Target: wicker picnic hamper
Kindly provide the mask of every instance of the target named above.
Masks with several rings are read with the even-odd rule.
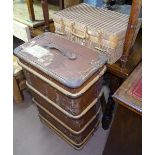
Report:
[[[55,131],[76,149],[81,149],[89,138],[97,128],[99,122],[100,106],[99,99],[103,92],[102,89],[102,76],[107,68],[103,65],[106,63],[107,59],[103,53],[95,52],[88,48],[72,42],[55,34],[51,33],[44,33],[43,35],[35,37],[28,42],[18,47],[14,52],[19,59],[19,63],[23,68],[27,82],[27,86],[29,87],[32,92],[33,99],[37,106],[39,111],[39,116],[42,122]]]
[[[108,10],[101,8],[94,7],[84,3],[81,3],[81,4],[74,6],[68,8],[57,12],[53,14],[53,18],[55,27],[55,32],[61,35],[70,40],[89,47],[93,49],[101,51],[107,54],[108,58],[108,63],[110,64],[114,63],[121,57],[123,50],[124,42],[128,23],[129,17],[129,16],[124,14],[109,10]],[[135,37],[133,37],[136,38],[138,32],[141,24],[141,19],[139,19],[138,22],[136,29]],[[134,44],[135,39],[133,41]]]

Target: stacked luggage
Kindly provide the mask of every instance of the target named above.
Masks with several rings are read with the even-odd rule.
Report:
[[[85,3],[81,3],[81,4],[74,6],[68,8],[57,12],[53,14],[53,18],[55,27],[55,32],[70,40],[93,49],[94,51],[98,51],[103,52],[107,55],[109,65],[110,64],[112,64],[116,62],[122,55],[127,27],[128,25],[129,15],[124,14],[109,10],[101,8],[94,7],[89,5]],[[141,18],[139,18],[137,26],[135,29],[135,35],[132,44],[134,44],[135,40],[136,37],[141,25]]]
[[[37,106],[39,111],[39,116],[42,122],[54,130],[68,142],[77,149],[82,148],[90,136],[91,136],[98,126],[99,122],[99,117],[101,109],[99,99],[103,92],[102,87],[102,76],[104,73],[106,68],[104,65],[107,60],[104,55],[93,51],[88,48],[82,46],[78,44],[70,42],[69,40],[62,38],[55,34],[49,33],[44,33],[43,35],[39,36],[24,44],[18,47],[15,52],[19,59],[19,63],[23,68],[26,78],[27,82],[27,86],[32,90],[33,99]]]
[[[45,33],[32,39],[28,42],[15,49],[15,54],[19,59],[19,63],[23,68],[27,81],[27,85],[32,92],[33,100],[38,108],[40,120],[50,128],[52,129],[76,149],[81,149],[89,138],[98,127],[101,108],[100,103],[100,98],[103,93],[102,86],[102,77],[106,69],[105,63],[111,64],[115,62],[121,57],[123,50],[124,42],[129,16],[123,14],[100,8],[100,9],[83,3],[78,5],[59,11],[53,15],[56,33]],[[140,27],[141,20],[140,18],[136,30],[136,36]]]

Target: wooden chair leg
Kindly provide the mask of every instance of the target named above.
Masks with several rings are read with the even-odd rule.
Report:
[[[61,10],[65,9],[64,8],[64,0],[59,0],[60,11]]]
[[[21,92],[16,79],[17,78],[13,77],[13,96],[14,98],[16,103],[19,103],[23,101],[23,94]]]
[[[41,0],[42,7],[43,13],[45,24],[45,32],[49,32],[50,30],[50,26],[49,17],[48,4],[47,0]]]
[[[33,5],[33,0],[26,0],[27,5],[30,19],[31,21],[35,21],[35,17]]]
[[[131,13],[130,11],[130,16],[128,24],[128,26],[126,34],[124,46],[124,50],[122,56],[120,60],[121,60],[121,67],[124,68],[126,67],[126,64],[128,60],[128,55],[129,57],[131,47],[135,32],[136,26],[138,21],[138,17],[141,9],[142,4],[142,0],[133,0],[132,2]]]

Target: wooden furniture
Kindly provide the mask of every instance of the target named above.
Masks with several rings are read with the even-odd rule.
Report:
[[[79,2],[80,4],[80,0],[73,1],[71,0],[59,0],[59,4],[60,8],[59,6],[60,10],[61,10],[67,7],[78,4]],[[44,31],[44,26],[40,26],[35,28],[30,28],[31,34],[33,37],[34,37],[43,33]],[[49,24],[49,31],[51,32],[55,32],[55,29],[54,24],[55,23],[51,22]],[[48,1],[50,5],[51,2],[55,2],[51,0]]]
[[[14,4],[13,2],[14,7],[13,9],[14,15],[13,19],[24,24],[28,26],[29,26],[30,30],[35,30],[41,27],[42,33],[46,31],[54,31],[53,24],[51,24],[52,22],[52,14],[60,9],[64,8],[63,0],[59,0],[59,6],[50,4],[48,6],[48,4],[47,0],[40,0],[42,1],[36,0],[26,0],[23,2],[21,2],[14,0]],[[51,28],[52,26],[52,30]]]
[[[17,64],[17,59],[14,55],[13,58],[13,72],[14,70],[13,75],[13,97],[16,103],[20,103],[22,102],[24,98],[23,93],[23,91],[26,87],[26,83],[22,68]]]
[[[132,3],[132,5],[130,15],[128,26],[127,33],[126,31],[126,36],[124,45],[124,49],[121,59],[121,64],[122,68],[125,68],[126,64],[128,60],[128,57],[130,53],[130,49],[132,46],[132,42],[134,38],[134,35],[136,30],[136,26],[138,22],[138,18],[140,13],[142,2],[142,0],[133,0]]]
[[[64,0],[59,0],[60,10],[64,9]]]
[[[25,42],[29,41],[31,39],[31,35],[30,30],[28,26],[22,23],[15,20],[13,20],[13,36],[14,36],[19,39]]]
[[[108,129],[111,122],[112,115],[115,104],[113,101],[112,96],[112,95],[122,83],[130,74],[141,60],[142,58],[142,33],[141,29],[137,37],[134,45],[132,47],[132,41],[134,38],[135,29],[140,11],[142,3],[141,0],[133,0],[132,2],[132,6],[130,14],[130,18],[129,20],[128,27],[125,40],[124,49],[123,54],[120,60],[119,60],[115,63],[111,65],[108,65],[107,76],[109,80],[110,93],[109,97],[108,102],[106,105],[105,111],[102,120],[102,125],[104,129]]]
[[[122,68],[120,65],[120,60],[119,60],[115,63],[111,65],[108,65],[108,72],[112,74],[121,79],[126,79],[134,69],[141,60],[142,58],[142,30],[140,30],[137,36],[135,43],[132,48],[130,52],[131,52],[128,58],[128,60],[126,64],[125,68]]]
[[[33,5],[33,0],[26,0],[27,5],[28,9],[29,15],[30,20],[35,21],[35,17]]]
[[[42,7],[43,13],[45,24],[45,31],[50,31],[50,24],[49,17],[48,4],[47,0],[41,0]],[[30,19],[33,21],[35,20],[35,17],[33,5],[33,0],[26,0],[28,8],[29,14]],[[60,9],[63,9],[64,7],[64,0],[59,0]]]
[[[49,26],[49,22],[50,24],[49,19],[48,5],[47,0],[41,0],[42,8],[43,9],[43,13],[45,24],[45,31],[50,31]]]
[[[137,37],[134,45],[132,49],[131,48],[131,53],[129,56],[128,61],[125,68],[122,68],[120,65],[120,60],[118,60],[115,64],[109,65],[107,67],[107,72],[104,76],[105,80],[108,81],[109,84],[108,85],[110,89],[110,95],[109,93],[108,103],[102,103],[106,106],[105,109],[103,117],[102,122],[103,129],[108,129],[111,122],[112,115],[115,104],[112,98],[113,93],[114,93],[123,82],[131,73],[135,68],[141,61],[142,57],[142,35],[141,31],[140,31]]]
[[[105,148],[103,152],[103,155],[141,155],[142,153],[142,106],[141,99],[136,98],[132,95],[131,91],[134,85],[141,79],[142,69],[141,63],[140,63],[128,78],[114,94],[113,97],[116,103],[118,104],[116,108],[116,112],[111,128],[107,142]]]

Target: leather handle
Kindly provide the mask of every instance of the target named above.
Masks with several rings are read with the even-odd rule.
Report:
[[[101,48],[96,46],[95,49],[96,49],[102,52],[106,52]]]
[[[75,33],[74,30],[75,28],[74,27],[75,23],[72,23],[71,28],[71,34],[77,37],[82,39],[86,39],[86,32],[85,30],[84,35],[80,35]]]
[[[73,35],[79,38],[84,39],[87,37],[85,35],[81,36],[83,35],[79,35],[75,33],[73,31],[71,32],[72,34]]]
[[[57,46],[55,45],[57,44],[51,43],[47,45],[42,46],[45,48],[54,49],[58,50],[61,54],[71,60],[73,60],[77,59],[77,55],[75,53],[71,52],[70,52]]]
[[[103,37],[101,32],[98,32],[98,45],[100,46],[97,46],[94,48],[102,52],[104,52],[106,51],[101,48],[102,44],[102,39]]]
[[[109,53],[109,50],[106,50],[96,46],[95,48],[94,46],[95,49],[106,54]]]
[[[64,32],[61,32],[57,30],[55,30],[55,33],[62,35],[66,35],[65,34]]]

